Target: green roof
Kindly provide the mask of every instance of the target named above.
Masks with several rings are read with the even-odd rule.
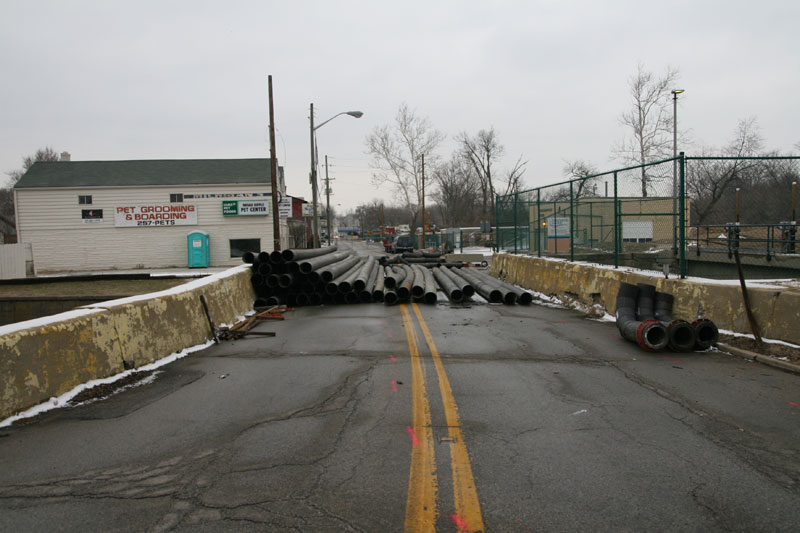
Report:
[[[19,179],[14,188],[18,189],[33,188],[131,186],[239,184],[270,183],[271,177],[270,160],[266,158],[254,159],[156,160],[104,161],[77,161],[37,162]],[[282,175],[282,167],[278,174]]]

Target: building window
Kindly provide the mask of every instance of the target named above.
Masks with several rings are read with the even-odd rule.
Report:
[[[261,251],[260,239],[257,238],[253,239],[230,239],[230,258],[241,258],[245,252],[251,252],[257,254]]]
[[[183,202],[183,194],[181,193],[171,193],[170,196],[170,202],[174,203],[178,203]]]
[[[91,205],[92,203],[92,196],[90,195],[79,195],[78,200],[79,198],[79,205]]]

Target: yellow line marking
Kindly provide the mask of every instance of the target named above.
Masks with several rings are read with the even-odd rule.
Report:
[[[481,510],[469,457],[462,433],[457,404],[454,399],[451,387],[440,356],[429,330],[416,303],[411,303],[432,355],[437,373],[450,438],[454,440],[450,443],[451,457],[451,465],[453,476],[453,486],[455,507],[460,531],[478,532],[484,530]]]
[[[419,442],[412,446],[411,462],[405,520],[405,532],[427,532],[434,531],[437,517],[437,484],[433,432],[431,425],[430,407],[427,398],[424,369],[422,364],[411,317],[404,303],[401,308],[409,349],[412,368],[412,396],[413,430]]]

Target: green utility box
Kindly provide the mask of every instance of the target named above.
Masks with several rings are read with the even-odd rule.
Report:
[[[210,254],[209,237],[207,233],[203,231],[196,231],[188,234],[187,238],[188,254],[188,267],[195,268],[210,267]]]

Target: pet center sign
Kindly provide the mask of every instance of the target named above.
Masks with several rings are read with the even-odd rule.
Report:
[[[270,214],[269,206],[270,200],[227,200],[222,202],[222,212],[223,216],[264,216]]]

